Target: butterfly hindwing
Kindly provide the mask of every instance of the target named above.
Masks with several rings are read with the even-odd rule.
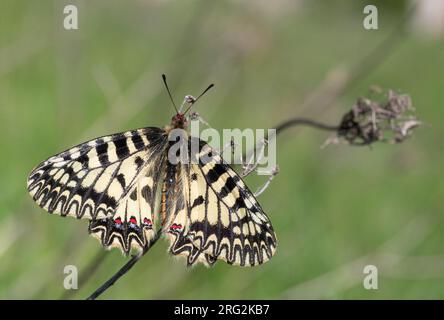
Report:
[[[169,250],[172,255],[186,257],[188,266],[198,261],[208,264],[212,264],[205,260],[205,256],[197,246],[192,242],[188,236],[189,224],[189,213],[190,209],[189,200],[189,181],[188,177],[189,165],[175,165],[167,164],[167,167],[162,196],[162,206],[161,215],[166,218],[163,223],[162,232],[170,242]]]
[[[141,250],[149,248],[152,241],[156,235],[156,225],[158,224],[155,216],[158,194],[157,190],[161,177],[164,153],[158,153],[153,156],[144,173],[138,180],[131,190],[124,199],[120,201],[113,217],[90,221],[89,232],[100,241],[104,247],[109,248],[115,247],[119,248],[127,255],[132,249]]]
[[[146,168],[154,154],[164,147],[164,139],[163,130],[156,128],[144,128],[94,139],[74,147],[54,156],[43,162],[32,171],[28,179],[28,191],[39,206],[51,213],[55,213],[65,216],[71,216],[93,220],[113,216],[119,203],[134,186]]]

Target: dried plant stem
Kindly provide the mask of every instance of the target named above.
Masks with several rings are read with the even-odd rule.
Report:
[[[154,245],[159,238],[161,234],[161,232],[159,229],[155,236],[151,242],[149,247],[146,247],[144,250],[137,254],[132,256],[130,260],[122,267],[110,278],[87,298],[87,300],[94,300],[98,297],[110,287],[119,279],[129,271],[140,259],[149,249],[153,245]]]
[[[240,174],[241,177],[246,177],[256,169],[264,155],[265,147],[268,143],[269,139],[276,138],[268,136],[262,141],[254,146],[255,147],[250,150],[243,155],[241,159],[249,159],[247,163],[243,166],[243,170]],[[276,136],[281,133],[285,130],[292,127],[299,126],[306,126],[321,130],[332,131],[336,132],[339,128],[339,126],[331,125],[322,123],[311,119],[297,117],[292,119],[287,120],[275,126],[276,130]],[[267,182],[269,183],[273,179],[277,172],[271,174],[273,177]],[[257,154],[259,149],[259,156]],[[266,190],[262,190],[259,194],[262,192]]]
[[[79,276],[80,281],[80,286],[81,288],[83,284],[88,282],[89,280],[95,273],[101,265],[108,255],[107,256],[107,251],[103,250],[99,250],[94,257],[89,263],[83,270],[81,274]],[[61,294],[60,300],[66,300],[72,297],[76,290],[65,290],[62,295]]]
[[[127,273],[137,262],[147,251],[146,249],[138,254],[132,256],[130,260],[115,274],[101,286],[88,297],[87,300],[94,300],[99,296],[111,286],[121,277]]]
[[[321,130],[330,131],[334,131],[338,130],[339,127],[336,125],[331,125],[318,122],[310,119],[304,118],[294,118],[283,122],[277,126],[276,127],[276,135],[287,129],[295,126],[302,125],[312,127]]]

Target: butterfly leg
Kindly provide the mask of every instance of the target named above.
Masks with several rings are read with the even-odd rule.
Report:
[[[233,138],[231,138],[230,142],[226,143],[222,148],[223,149],[216,149],[214,150],[222,156],[229,148],[231,151],[231,160],[233,160],[237,165],[237,161],[235,153],[238,146],[235,142]],[[198,121],[209,128],[213,129],[211,125],[198,114],[197,112],[193,111],[190,115],[190,120],[193,121]],[[240,161],[243,167],[245,166],[242,155],[240,155]]]
[[[268,144],[268,140],[264,138],[258,143],[256,145],[253,149],[249,151],[245,157],[245,159],[250,159],[245,163],[247,164],[243,164],[243,169],[241,173],[240,174],[241,178],[247,176],[257,168],[260,162],[264,156],[265,148]]]
[[[209,128],[212,128],[210,124],[200,116],[200,114],[195,111],[192,111],[189,116],[191,121],[196,121],[196,120],[203,124]]]
[[[233,137],[232,137],[229,142],[224,145],[221,151],[218,151],[220,155],[225,159],[223,160],[230,164],[241,164],[243,168],[245,166],[244,157],[241,151],[238,151],[239,146],[235,141]],[[225,154],[228,150],[230,150],[230,154],[226,156],[224,156]]]
[[[223,147],[222,150],[218,151],[221,156],[230,148],[231,154],[233,157],[235,152],[235,147],[238,145],[235,143],[233,138],[231,138],[230,142],[226,143]]]
[[[266,182],[259,188],[257,190],[254,194],[255,197],[257,197],[263,193],[269,186],[274,178],[279,172],[279,168],[277,165],[273,167],[269,174],[269,176]]]

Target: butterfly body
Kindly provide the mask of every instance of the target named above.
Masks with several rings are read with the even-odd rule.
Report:
[[[249,266],[258,265],[270,259],[276,250],[276,236],[269,220],[248,188],[232,168],[212,149],[204,142],[189,135],[186,130],[189,118],[178,112],[172,119],[171,125],[164,128],[148,127],[97,138],[78,145],[47,159],[37,166],[28,176],[28,190],[34,201],[47,212],[89,220],[89,232],[100,241],[105,248],[118,248],[127,255],[132,250],[148,250],[160,235],[164,235],[170,242],[169,253],[185,257],[189,266],[199,262],[212,266],[219,258],[234,265]],[[176,141],[172,136],[175,129],[183,131],[183,141],[190,146],[197,142],[197,152],[188,154],[188,158],[196,161],[172,163],[169,158]]]

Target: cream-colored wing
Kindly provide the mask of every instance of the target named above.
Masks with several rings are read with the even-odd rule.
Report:
[[[156,235],[157,216],[155,213],[159,210],[156,206],[158,198],[158,187],[162,177],[165,153],[159,153],[147,166],[146,170],[143,176],[138,179],[136,183],[128,194],[119,204],[115,211],[113,217],[94,220],[90,221],[89,230],[90,234],[99,240],[104,247],[109,248],[119,248],[123,253],[128,254],[133,249],[140,251],[149,249],[153,240]]]
[[[159,153],[163,153],[167,145],[166,137],[163,130],[159,128],[144,128],[140,129],[98,138],[73,147],[44,161],[31,172],[28,179],[28,190],[35,202],[48,212],[62,215],[95,220],[114,216],[117,208],[137,183],[139,178],[145,176],[149,166]]]
[[[230,264],[245,266],[252,266],[264,263],[272,257],[276,249],[276,236],[270,221],[255,198],[242,180],[230,166],[224,163],[220,156],[216,154],[209,146],[201,142],[201,147],[199,155],[199,164],[182,165],[178,178],[178,188],[174,197],[176,204],[167,215],[168,219],[164,227],[164,231],[170,240],[170,250],[172,254],[186,257],[188,265],[192,265],[197,262],[201,262],[207,265],[213,265],[219,258]]]

